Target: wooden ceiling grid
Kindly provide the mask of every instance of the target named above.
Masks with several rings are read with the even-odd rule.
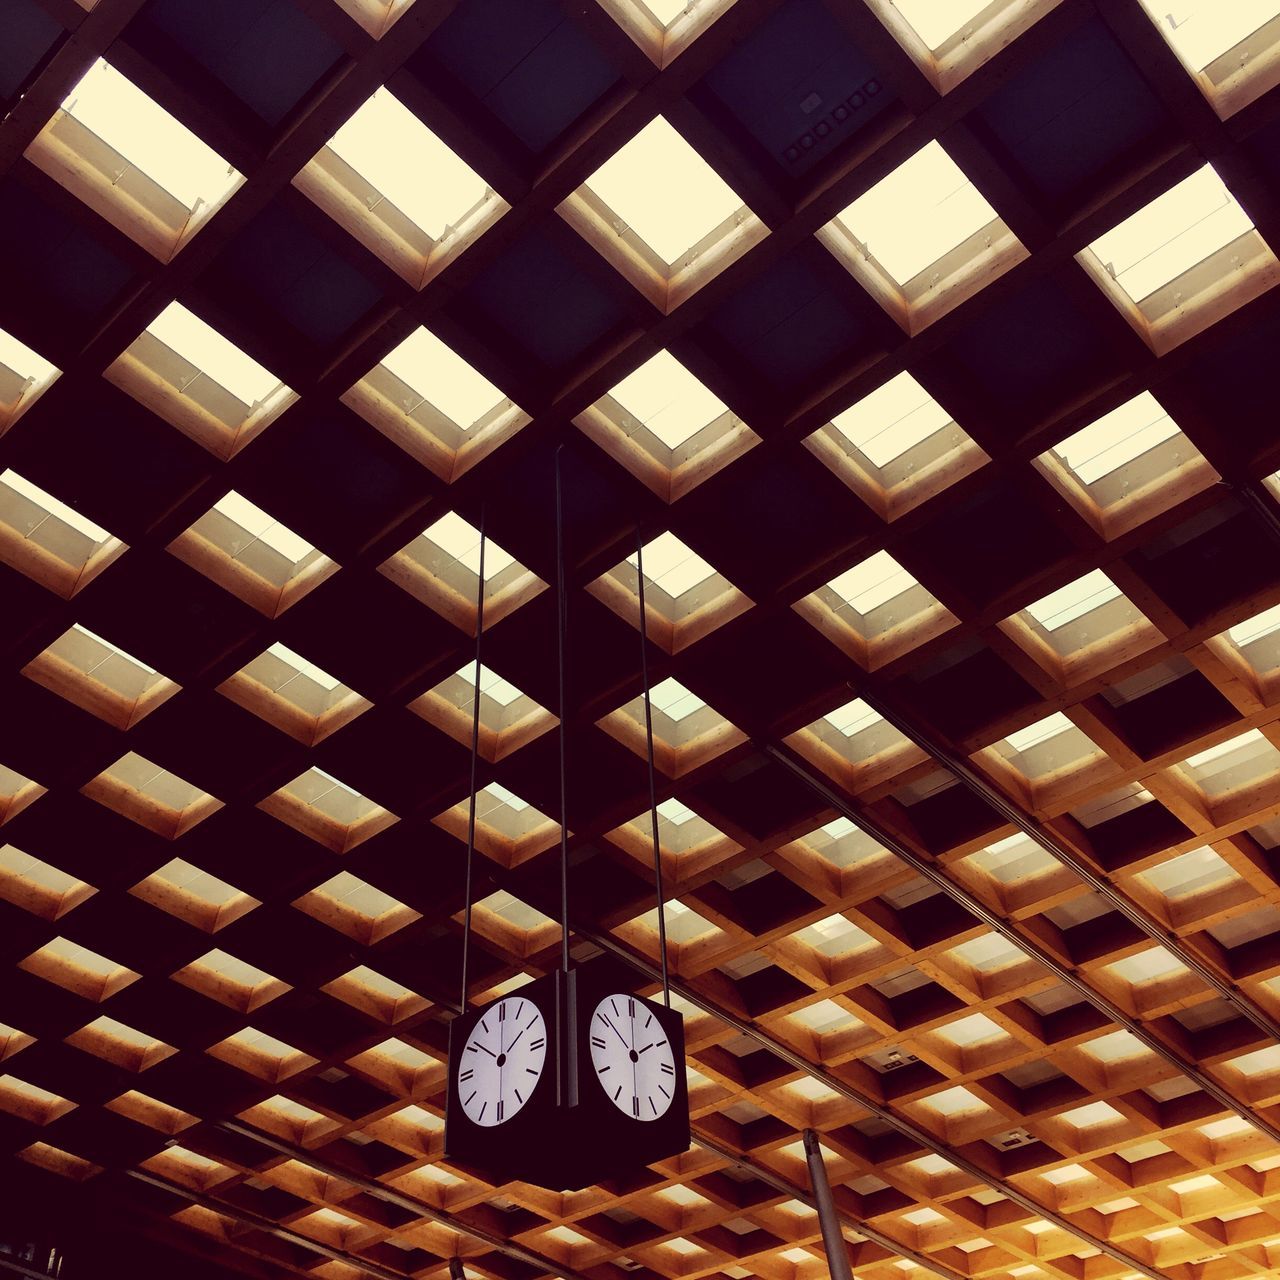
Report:
[[[48,291],[32,287],[50,263],[7,227],[1,324],[63,373],[0,440],[0,461],[124,539],[128,550],[69,598],[8,567],[0,764],[20,781],[3,807],[4,1041],[0,1102],[9,1176],[109,1210],[134,1229],[263,1276],[440,1276],[458,1254],[474,1277],[813,1279],[825,1269],[798,1139],[806,1125],[823,1133],[857,1276],[1217,1280],[1272,1274],[1280,1263],[1279,659],[1257,667],[1226,632],[1280,604],[1273,362],[1280,300],[1227,290],[1211,324],[1155,355],[1074,259],[1101,234],[1210,160],[1270,246],[1280,246],[1277,90],[1220,120],[1135,0],[1061,0],[1009,44],[974,49],[975,70],[943,94],[862,0],[736,0],[669,59],[640,45],[603,3],[564,3],[557,22],[612,69],[613,82],[540,146],[525,145],[446,61],[437,36],[494,4],[413,0],[374,38],[375,4],[275,0],[333,50],[329,65],[269,122],[155,26],[177,0],[13,0],[58,29],[13,90],[0,131],[1,206],[43,209],[63,262]],[[546,582],[554,581],[550,458],[564,444],[571,562],[570,801],[574,951],[611,957],[620,981],[653,991],[652,875],[631,824],[646,806],[643,766],[620,722],[639,691],[638,637],[597,588],[636,542],[670,529],[748,599],[703,607],[690,642],[650,657],[728,723],[666,753],[660,793],[693,811],[691,836],[665,823],[668,886],[681,907],[672,984],[687,1013],[695,1146],[628,1183],[562,1195],[484,1180],[442,1159],[443,1058],[458,991],[462,845],[439,819],[467,798],[467,751],[415,702],[469,661],[471,638],[378,570],[444,512],[458,511]],[[244,183],[169,262],[159,262],[33,164],[26,153],[72,85],[103,54],[247,175]],[[387,84],[511,206],[416,290],[297,191],[292,179],[376,86]],[[911,337],[878,311],[813,237],[834,216],[931,139],[941,139],[1029,254]],[[555,211],[601,163],[661,111],[762,220],[766,235],[657,303]],[[225,462],[105,382],[101,373],[175,297],[286,381],[298,401]],[[791,174],[726,102],[717,74],[762,32],[824,22],[870,59],[893,106]],[[344,407],[346,390],[423,322],[493,380],[531,420],[449,484]],[[667,504],[574,423],[625,375],[667,347],[760,437]],[[1048,59],[1084,40],[1109,40],[1133,65],[1160,124],[1063,193],[1014,163],[1009,121]],[[903,369],[917,377],[989,459],[976,469],[942,469],[929,496],[887,522],[808,447],[833,416]],[[1034,463],[1048,447],[1151,389],[1217,479],[1192,484],[1180,459],[1129,527],[1103,532]],[[167,550],[230,489],[243,494],[333,558],[338,571],[272,619]],[[877,650],[813,621],[824,584],[885,549],[949,612],[949,626],[901,625]],[[226,684],[277,641],[352,687],[370,705],[310,746]],[[1031,603],[1100,568],[1144,618],[1092,642],[1085,661],[1050,660],[1011,620]],[[179,685],[126,729],[41,656],[77,623]],[[544,707],[554,707],[553,604],[543,591],[487,632],[485,662]],[[517,913],[482,913],[473,998],[556,963],[558,929]],[[331,284],[283,321],[243,272],[270,224],[306,239]],[[496,828],[480,860],[486,887],[554,916],[555,852]],[[100,776],[130,751],[221,802],[192,825],[101,785]],[[279,793],[316,766],[395,815],[391,824],[315,823]],[[519,739],[482,777],[555,814],[554,734]],[[1057,712],[1089,740],[1079,758],[1027,777],[998,744]],[[1218,790],[1185,762],[1249,733],[1244,773]],[[884,719],[858,749],[822,721],[857,696]],[[176,858],[226,884],[195,891],[155,874]],[[1184,854],[1213,869],[1204,888],[1165,893]],[[315,337],[345,286],[364,303]],[[83,302],[104,259],[125,283]]]

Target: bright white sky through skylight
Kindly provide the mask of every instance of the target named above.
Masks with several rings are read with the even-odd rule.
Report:
[[[271,645],[267,652],[330,692],[337,688],[340,682],[292,650],[277,642]],[[283,683],[277,690],[284,687]]]
[[[668,531],[663,533],[643,547],[644,577],[673,598],[677,598],[701,583],[716,572],[714,568]],[[635,567],[638,559],[634,553],[627,557],[627,563]]]
[[[585,184],[669,266],[743,206],[741,200],[664,118],[657,117],[592,174]]]
[[[1067,465],[1082,483],[1088,485],[1139,457],[1161,443],[1179,434],[1179,429],[1150,392],[1144,392],[1058,444],[1053,450]]]
[[[501,707],[506,707],[522,696],[521,691],[491,669],[482,665],[480,683],[481,693],[495,700]],[[474,688],[476,664],[474,660],[457,672],[457,675]]]
[[[191,210],[200,199],[210,204],[218,202],[240,179],[226,161],[104,60],[95,63],[65,99],[62,108]]]
[[[1280,604],[1229,629],[1227,634],[1236,645],[1244,646],[1280,630]]]
[[[33,350],[0,329],[0,364],[24,379],[31,379],[39,383],[43,383],[58,373],[57,367],[45,360]]]
[[[903,372],[872,392],[854,405],[832,419],[832,424],[875,466],[884,467],[905,452],[951,424],[952,418],[909,373]]]
[[[855,699],[822,717],[846,737],[851,737],[881,721],[883,717],[861,699]]]
[[[0,476],[0,482],[43,509],[55,518],[98,543],[108,541],[112,536],[109,532],[8,468]]]
[[[1089,245],[1101,263],[1112,271],[1119,285],[1133,301],[1138,303],[1252,228],[1251,222],[1211,166],[1205,166]]]
[[[249,406],[264,401],[281,385],[278,378],[253,360],[193,313],[176,302],[170,304],[148,327],[147,332],[199,369],[203,374]]]
[[[1149,15],[1185,62],[1198,72],[1280,14],[1280,0],[1141,0]]]
[[[662,351],[621,381],[610,393],[617,402],[656,435],[667,448],[675,449],[725,412],[726,406],[666,351]]]
[[[936,140],[928,144],[839,214],[837,219],[862,244],[897,284],[904,285],[961,243],[996,219],[996,213]]]
[[[657,808],[658,814],[674,825],[679,826],[699,816],[693,811],[676,798],[670,798],[658,804]]]
[[[673,678],[668,677],[650,690],[650,697],[653,708],[664,713],[671,720],[679,722],[706,706],[701,699]]]
[[[421,120],[385,89],[378,89],[331,138],[328,147],[434,240],[440,239],[446,227],[457,222],[483,199],[488,189],[486,182],[432,133]]]
[[[475,574],[479,573],[481,536],[478,530],[454,512],[448,512],[426,530],[425,536]],[[515,559],[489,539],[485,547],[485,580],[489,581],[499,573],[515,563]]]
[[[916,585],[916,580],[886,552],[881,551],[831,581],[829,587],[859,613],[864,615],[895,598]]]
[[[1074,724],[1062,712],[1057,712],[1031,725],[1007,735],[1006,741],[1017,752],[1024,752],[1037,745],[1074,728]]]
[[[643,6],[651,12],[664,26],[669,25],[676,18],[693,4],[695,0],[642,0]]]
[[[312,545],[294,533],[270,515],[232,490],[215,504],[214,508],[257,540],[283,555],[291,563],[297,564],[315,549]]]
[[[895,6],[930,50],[935,50],[963,26],[990,4],[990,0],[892,0]]]
[[[1028,606],[1026,612],[1047,630],[1053,631],[1120,596],[1120,591],[1103,571],[1095,570]]]
[[[464,431],[506,399],[499,390],[425,327],[419,327],[383,359],[382,365]]]

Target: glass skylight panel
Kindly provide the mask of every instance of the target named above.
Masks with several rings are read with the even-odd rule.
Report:
[[[41,509],[42,514],[36,515],[35,522],[24,528],[25,536],[30,537],[44,521],[50,518],[57,520],[96,543],[101,543],[112,540],[112,534],[9,468],[0,474],[0,484]]]
[[[1234,644],[1241,648],[1280,631],[1280,604],[1227,630],[1227,634]]]
[[[645,577],[675,600],[716,573],[715,569],[667,530],[645,545],[643,551]],[[627,563],[635,568],[638,556],[634,553],[627,557]]]
[[[839,732],[848,738],[883,721],[880,714],[860,699],[855,699],[824,716],[823,720],[829,723]]]
[[[28,388],[43,388],[59,375],[59,370],[33,350],[4,331],[0,329],[0,410],[7,404],[17,404],[24,396]],[[4,414],[0,411],[0,430],[6,425]]]
[[[1102,570],[1095,570],[1028,606],[1025,611],[1045,629],[1052,632],[1119,597],[1121,592]]]
[[[147,332],[245,404],[251,406],[265,402],[281,385],[280,379],[246,355],[210,326],[179,303],[173,302],[147,328]]]
[[[339,687],[341,682],[286,646],[278,642],[272,644],[267,651],[271,655],[295,670],[295,674],[287,677],[284,681],[275,687],[275,692],[280,693],[295,679],[304,678],[314,682],[327,692],[331,692]]]
[[[1063,713],[1058,712],[1018,731],[1008,734],[1005,740],[1016,752],[1024,752],[1076,727]]]
[[[990,5],[991,0],[891,0],[930,51],[936,50],[986,8]]]
[[[101,58],[94,64],[61,104],[64,110],[190,210],[201,204],[217,204],[241,179],[239,174],[193,133]]]
[[[330,139],[328,146],[343,161],[434,240],[440,240],[448,227],[457,223],[484,199],[488,190],[486,182],[436,137],[418,117],[384,88],[376,91]]]
[[[381,365],[464,432],[507,400],[507,397],[427,328],[419,327],[381,360]]]
[[[1270,745],[1263,734],[1255,729],[1206,749],[1187,758],[1186,764],[1191,770],[1211,772],[1205,767],[1216,763],[1219,768],[1225,767],[1228,757]]]
[[[1179,435],[1179,428],[1150,392],[1143,393],[1056,445],[1053,450],[1084,485],[1088,485],[1133,461],[1165,441]]]
[[[931,142],[841,212],[837,218],[898,285],[904,285],[997,218],[995,211],[938,143]]]
[[[524,695],[518,688],[503,678],[490,668],[480,666],[480,688],[482,695],[489,697],[505,708]],[[475,681],[476,664],[474,660],[455,673],[470,686],[474,689]]]
[[[668,26],[678,17],[687,10],[692,8],[696,0],[641,0],[642,5],[664,26]]]
[[[1150,17],[1160,28],[1165,37],[1187,65],[1199,71],[1246,39],[1268,22],[1280,15],[1280,4],[1275,0],[1228,0],[1224,3],[1213,0],[1140,0]]]
[[[454,512],[447,512],[424,532],[426,538],[474,574],[479,574],[481,536],[479,531]],[[515,559],[489,539],[485,546],[484,576],[486,583],[515,563]]]
[[[615,386],[610,393],[613,399],[671,449],[677,448],[727,411],[727,407],[668,352],[661,351]]]
[[[916,585],[916,580],[886,552],[881,551],[832,580],[828,586],[857,612],[864,615],[896,598]]]
[[[1139,303],[1254,227],[1212,167],[1205,166],[1088,246],[1130,299]]]
[[[497,782],[491,782],[482,790],[500,805],[505,805],[515,812],[519,813],[530,807],[528,803]]]
[[[658,804],[657,809],[659,815],[667,821],[678,827],[698,817],[697,813],[675,798],[670,798]]]
[[[232,490],[216,503],[213,509],[241,528],[249,537],[249,541],[235,548],[234,555],[240,555],[254,542],[260,542],[278,553],[291,563],[297,563],[313,552],[315,548],[267,513]]]
[[[877,467],[884,467],[910,449],[952,424],[952,418],[909,373],[903,372],[831,420],[832,425]]]
[[[669,677],[651,689],[650,696],[652,707],[677,723],[704,708],[706,704],[697,696],[673,678]]]
[[[669,266],[743,208],[741,199],[663,117],[659,116],[608,159],[587,181],[586,186],[651,249]]]

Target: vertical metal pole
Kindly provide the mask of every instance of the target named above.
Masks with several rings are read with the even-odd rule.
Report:
[[[831,1280],[852,1280],[852,1273],[846,1246],[832,1194],[818,1137],[812,1129],[804,1129],[803,1141],[813,1195],[816,1203]]]

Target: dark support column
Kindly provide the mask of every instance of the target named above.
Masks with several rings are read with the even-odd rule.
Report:
[[[803,1140],[809,1171],[812,1192],[816,1202],[831,1280],[852,1280],[850,1262],[826,1171],[821,1147],[816,1133],[811,1129],[804,1129]]]

